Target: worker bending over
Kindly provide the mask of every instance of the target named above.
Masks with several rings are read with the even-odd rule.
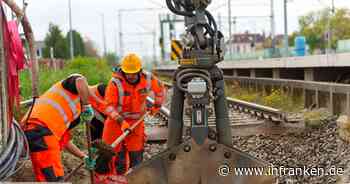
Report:
[[[91,120],[90,125],[91,137],[91,141],[94,141],[98,139],[102,139],[103,128],[104,126],[104,120],[105,122],[107,116],[106,113],[106,105],[104,102],[105,92],[107,85],[105,84],[100,84],[89,87],[91,93],[95,95],[96,96],[90,96],[89,101],[92,106],[94,110],[94,118]],[[97,98],[99,99],[99,101],[93,100]]]
[[[108,106],[112,106],[116,109],[118,113],[113,115],[109,115],[106,121],[102,137],[105,143],[110,144],[114,142],[120,135],[132,125],[139,120],[146,111],[150,111],[152,116],[158,113],[164,100],[164,89],[163,85],[156,77],[149,73],[142,71],[141,59],[137,55],[132,53],[125,56],[122,60],[120,69],[119,67],[113,72],[112,77],[106,89],[105,100]],[[125,139],[122,144],[118,145],[115,149],[118,156],[112,161],[112,169],[115,174],[124,174],[129,167],[133,167],[141,163],[143,159],[144,146],[145,140],[145,129],[144,122],[142,122]],[[155,103],[152,107],[146,107],[146,99],[151,93],[153,91]]]
[[[90,91],[85,77],[79,74],[74,74],[55,84],[47,91],[37,99],[33,105],[32,109],[28,111],[22,121],[22,125],[29,143],[30,152],[30,156],[32,163],[35,176],[37,181],[45,181],[49,182],[62,181],[64,174],[64,169],[61,160],[61,150],[65,149],[77,157],[84,160],[86,167],[93,169],[94,165],[94,161],[74,145],[70,140],[70,130],[77,126],[81,120],[85,123],[90,122],[94,115],[94,111],[89,103],[89,99],[98,101]]]

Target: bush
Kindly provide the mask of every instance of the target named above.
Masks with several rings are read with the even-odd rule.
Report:
[[[83,75],[87,78],[89,84],[94,85],[100,83],[107,83],[111,76],[111,69],[105,60],[100,60],[92,58],[87,58],[79,57],[71,61],[67,61],[64,69],[55,71],[53,69],[49,69],[45,67],[40,67],[39,78],[39,89],[40,95],[47,90],[55,83],[65,78],[71,74],[75,73],[79,73]],[[27,99],[31,98],[31,79],[29,71],[26,70],[20,73],[21,94],[23,99]]]
[[[263,105],[279,109],[289,112],[295,112],[299,111],[304,108],[303,107],[303,101],[300,97],[300,99],[293,99],[293,97],[289,96],[286,94],[282,93],[281,89],[273,89],[270,94],[264,95],[263,95],[262,91],[255,92],[242,88],[241,87],[238,82],[227,81],[226,86],[226,92],[227,96],[235,98],[241,100],[254,103]]]

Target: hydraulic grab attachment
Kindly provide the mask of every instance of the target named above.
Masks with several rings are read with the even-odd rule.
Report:
[[[182,56],[179,60],[179,66],[174,76],[173,83],[173,93],[170,112],[167,150],[132,170],[128,175],[128,184],[270,184],[276,182],[276,178],[270,174],[270,165],[232,147],[232,138],[224,87],[223,72],[215,65],[223,60],[224,50],[224,42],[222,33],[218,30],[214,18],[206,9],[211,2],[210,0],[166,0],[168,8],[175,14],[185,17],[186,32],[182,38],[183,50]],[[191,110],[191,123],[188,135],[184,136],[184,106],[186,101]],[[216,131],[208,128],[208,118],[213,111],[216,119]]]

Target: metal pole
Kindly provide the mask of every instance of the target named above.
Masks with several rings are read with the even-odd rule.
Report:
[[[271,8],[271,39],[272,43],[273,55],[275,52],[275,46],[276,48],[275,43],[276,45],[275,40],[275,20],[274,5],[274,0],[271,0],[271,4],[270,2]]]
[[[101,16],[102,22],[102,29],[103,43],[103,56],[106,56],[107,52],[106,47],[106,41],[105,28],[104,15],[102,12]]]
[[[219,30],[222,31],[222,18],[220,13],[218,13],[218,20]]]
[[[174,27],[172,19],[171,20],[169,13],[167,16],[167,20],[169,23],[169,34],[170,40],[173,40],[174,38]]]
[[[160,41],[159,39],[161,46],[161,59],[163,63],[165,60],[165,55],[164,40],[164,32],[163,21],[161,15],[159,15],[160,27]]]
[[[327,44],[326,55],[328,56],[330,54],[331,50],[331,27],[330,29],[331,25],[330,27],[331,17],[331,13],[329,10],[328,14],[327,27],[327,35],[326,33],[327,39]],[[327,58],[328,60],[328,57]]]
[[[3,28],[2,24],[4,16],[0,15],[0,124],[0,149],[2,149],[1,145],[5,145],[7,139],[9,127],[8,125],[10,125],[9,120],[9,116],[8,95],[7,70],[7,64],[5,58],[5,53],[3,45],[4,44],[3,39]]]
[[[289,51],[288,47],[289,49],[288,36],[288,19],[287,15],[288,17],[287,8],[287,2],[288,4],[287,0],[284,0],[284,43],[285,53],[285,57],[288,57],[289,56],[289,52],[288,49]]]
[[[335,9],[334,0],[332,0],[332,3],[330,11],[328,15],[329,15],[328,20],[328,26],[327,24],[328,30],[327,40],[328,42],[328,49],[327,54],[331,54],[332,50],[332,38],[333,34],[332,36],[333,32],[332,34],[333,30],[332,32],[331,21],[333,15],[334,17]]]
[[[117,55],[118,50],[116,49],[118,49],[117,46],[118,48],[117,44],[118,46],[117,41],[117,27],[115,27],[114,30],[114,42],[115,48],[114,53],[117,57],[118,53]],[[115,61],[117,64],[117,58],[116,56],[116,61]]]
[[[52,47],[50,47],[50,56],[51,62],[53,66],[54,71],[56,71],[56,65],[54,57],[54,48]]]
[[[74,57],[74,46],[73,37],[72,22],[72,11],[71,4],[71,0],[69,0],[69,25],[70,29],[69,27],[70,32],[69,30],[70,34],[69,32],[70,40],[70,58],[73,59]]]
[[[153,62],[156,66],[157,65],[156,50],[156,31],[154,30],[152,34],[153,34]]]
[[[118,20],[119,26],[119,51],[120,57],[123,57],[124,53],[122,52],[124,52],[123,48],[124,50],[123,46],[124,48],[123,44],[123,40],[122,25],[122,10],[119,10],[118,13],[118,18],[119,22]]]
[[[232,42],[231,44],[232,40],[231,41],[232,33],[232,22],[231,17],[232,19],[231,15],[232,17],[231,6],[231,0],[228,0],[228,16],[229,32],[228,42],[229,40],[228,45],[229,43],[229,50],[230,60],[232,57]]]

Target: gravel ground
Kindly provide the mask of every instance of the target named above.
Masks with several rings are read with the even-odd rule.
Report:
[[[236,147],[254,156],[262,159],[271,163],[276,167],[293,168],[320,168],[324,169],[325,172],[329,171],[333,167],[344,171],[350,163],[350,148],[349,144],[341,140],[337,135],[335,122],[331,122],[318,129],[309,129],[303,132],[297,133],[290,133],[279,135],[264,136],[264,135],[244,137],[234,137],[233,142]],[[339,176],[324,175],[316,176],[307,176],[310,170],[305,175],[291,176],[279,176],[279,183],[321,184],[336,183],[342,183]]]
[[[331,175],[309,176],[305,175],[291,176],[284,175],[278,177],[281,184],[327,184],[331,183],[344,184],[350,183],[350,168],[346,167],[350,165],[350,145],[339,138],[336,130],[337,128],[336,122],[333,121],[328,123],[324,123],[322,127],[314,129],[308,129],[303,132],[295,133],[288,133],[277,135],[263,135],[240,137],[233,137],[233,145],[239,149],[251,155],[271,163],[276,167],[293,168],[322,168],[325,172],[332,171],[334,167],[343,171],[348,168],[342,177]],[[30,162],[26,162],[24,169],[15,176],[13,181],[33,181],[33,177]],[[165,144],[147,144],[145,147],[145,160],[149,159],[156,154],[164,150],[166,146]],[[63,161],[67,173],[69,172],[79,164],[79,160],[74,159],[69,154],[64,154]],[[72,178],[71,182],[76,183],[87,183],[89,176],[86,171],[81,170]],[[166,97],[170,100],[171,90]]]
[[[147,144],[145,147],[144,159],[147,160],[151,158],[153,156],[154,156],[160,152],[165,150],[166,148],[166,144]]]
[[[333,183],[342,184],[346,184],[349,182],[350,174],[349,169],[346,170],[350,164],[350,147],[349,143],[342,141],[338,136],[336,122],[332,121],[319,128],[311,128],[307,129],[303,132],[293,133],[287,133],[279,135],[264,135],[240,137],[233,137],[233,143],[235,147],[251,155],[271,163],[276,168],[284,168],[285,175],[278,177],[280,184],[329,184]],[[165,149],[165,144],[160,145],[147,145],[145,148],[145,158],[146,160],[157,153]],[[293,174],[290,168],[299,168],[304,169],[301,174],[295,172],[293,176],[288,176],[288,173]],[[312,173],[312,168],[318,169],[319,173],[325,172],[317,176]],[[343,175],[333,175],[337,169]]]
[[[288,133],[280,135],[265,135],[241,137],[233,137],[233,144],[239,149],[271,163],[276,167],[293,168],[321,168],[328,172],[333,167],[340,169],[345,169],[350,163],[350,145],[339,138],[336,131],[336,122],[331,122],[318,129],[308,129],[303,132],[297,133]],[[348,180],[350,172],[349,171],[342,177],[327,175],[315,176],[283,176],[279,177],[279,183],[286,184],[326,184],[331,183],[344,184],[350,180]],[[28,161],[24,169],[18,173],[18,175],[11,181],[33,181],[33,176],[31,170],[31,165]],[[166,145],[164,144],[147,144],[145,148],[145,161],[159,152],[164,150]],[[80,160],[73,159],[70,155],[65,153],[63,157],[63,162],[66,168],[67,173],[77,166]],[[88,173],[81,169],[70,181],[74,183],[87,183],[88,179]]]

